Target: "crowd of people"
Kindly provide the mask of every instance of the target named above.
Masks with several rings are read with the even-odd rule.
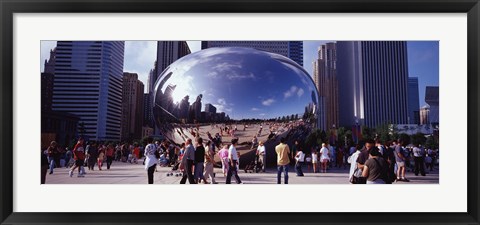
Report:
[[[269,123],[269,132],[274,135],[265,141],[259,141],[264,125],[259,126],[252,139],[250,147],[247,142],[246,147],[255,152],[255,172],[266,172],[268,150],[265,144],[279,143],[274,145],[273,149],[277,159],[277,183],[281,184],[282,173],[284,177],[284,183],[288,185],[288,175],[289,169],[292,165],[298,177],[304,176],[303,168],[306,166],[315,173],[326,173],[333,168],[342,169],[350,168],[348,179],[351,183],[356,183],[377,184],[397,182],[409,182],[406,176],[406,172],[410,171],[417,175],[425,176],[429,168],[431,172],[436,164],[439,150],[427,149],[418,144],[406,146],[404,140],[382,143],[378,140],[364,139],[364,143],[345,146],[339,143],[335,146],[325,142],[320,146],[306,146],[302,141],[312,128],[300,122],[288,123]],[[47,149],[42,151],[42,183],[45,183],[45,177],[47,173],[52,174],[55,168],[68,167],[71,178],[77,170],[77,177],[84,177],[86,173],[85,168],[92,171],[96,169],[101,170],[105,162],[108,171],[114,161],[127,163],[138,164],[142,158],[147,172],[148,184],[154,184],[154,173],[158,171],[158,167],[172,167],[172,171],[176,170],[182,178],[179,183],[184,185],[187,181],[191,184],[216,184],[218,179],[213,171],[216,165],[215,157],[218,156],[226,184],[230,184],[233,177],[238,185],[243,183],[238,175],[240,155],[237,150],[239,139],[235,136],[231,136],[238,130],[237,126],[229,125],[212,125],[212,130],[218,128],[220,133],[212,135],[207,131],[206,135],[208,139],[204,141],[200,136],[199,127],[191,127],[190,131],[195,138],[185,136],[184,141],[181,145],[168,140],[154,142],[153,138],[147,138],[143,148],[139,143],[106,143],[90,141],[86,144],[84,138],[79,138],[73,149],[62,148],[53,140]],[[224,143],[221,138],[226,135],[232,137],[230,143]],[[247,129],[248,125],[244,125],[243,130]],[[178,132],[183,134],[183,130]]]

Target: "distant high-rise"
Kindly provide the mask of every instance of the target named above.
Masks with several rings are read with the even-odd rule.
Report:
[[[285,56],[291,59],[301,66],[303,66],[303,41],[202,41],[202,49],[205,49],[213,47],[247,47],[278,54]]]
[[[418,77],[409,77],[408,80],[408,123],[413,124],[420,124],[420,114],[419,104],[420,106],[419,99],[419,92]]]
[[[339,41],[337,44],[337,76],[341,91],[339,95],[339,126],[351,126],[357,123],[373,128],[379,125],[387,123],[394,124],[406,124],[408,116],[407,85],[408,79],[407,45],[405,41]]]
[[[153,129],[154,125],[152,124],[153,120],[153,112],[151,111],[152,109],[152,101],[151,97],[149,93],[144,93],[143,96],[143,119],[143,126],[149,127]]]
[[[53,88],[54,83],[55,63],[55,49],[50,51],[50,56],[48,60],[45,60],[44,67],[44,71],[41,75],[41,110],[44,111],[50,111],[52,110]]]
[[[430,106],[428,105],[424,105],[426,106],[421,107],[420,112],[420,123],[421,125],[430,124],[429,117],[430,110]]]
[[[144,100],[144,84],[138,80],[138,75],[134,73],[123,72],[123,99],[122,103],[123,107],[122,114],[122,140],[129,140],[138,139],[142,138],[142,129],[144,114],[144,106],[143,108]]]
[[[101,140],[119,140],[121,135],[122,105],[122,84],[124,53],[124,41],[58,41],[56,51],[55,73],[54,78],[52,108],[54,110],[72,113],[79,117],[79,134],[92,139]]]
[[[171,64],[180,58],[191,53],[190,49],[186,41],[157,41],[157,48],[156,67],[155,65],[156,72],[153,81],[155,83],[161,73]]]
[[[439,124],[439,87],[437,86],[428,86],[426,87],[425,96],[425,102],[429,105],[430,109],[429,114],[429,122],[432,124]]]
[[[339,121],[338,120],[339,115],[338,100],[338,84],[336,70],[336,43],[327,43],[327,44],[320,46],[318,50],[318,58],[313,64],[313,76],[315,84],[319,93],[322,105],[318,106],[323,109],[324,114],[319,114],[320,117],[325,117],[325,123],[321,123],[319,128],[326,130],[331,129],[334,125],[338,126]]]
[[[216,108],[216,107],[211,104],[205,104],[205,112],[212,113],[214,113],[215,114],[217,109]]]

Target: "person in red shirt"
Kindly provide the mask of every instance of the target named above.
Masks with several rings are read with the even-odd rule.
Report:
[[[73,172],[77,167],[79,171],[79,173],[78,177],[82,177],[85,176],[81,173],[83,165],[84,165],[85,157],[84,144],[84,140],[81,136],[78,141],[73,150],[73,153],[75,162],[74,166],[70,169],[69,174],[70,178],[71,177],[73,176]]]
[[[136,165],[138,162],[139,157],[140,159],[140,148],[137,142],[136,144],[135,142],[134,147],[133,154],[132,154],[133,156],[133,160],[132,160]]]
[[[109,143],[105,154],[107,158],[106,162],[107,160],[107,170],[109,170],[111,166],[113,159],[115,151],[115,150],[112,143]]]

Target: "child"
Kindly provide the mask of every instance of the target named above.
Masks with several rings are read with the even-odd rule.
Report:
[[[98,163],[99,170],[102,170],[102,167],[104,159],[105,154],[103,149],[102,148],[99,152],[97,160],[97,165]]]
[[[312,156],[312,165],[314,173],[316,173],[317,164],[318,160],[318,155],[316,151],[314,150],[312,153],[311,158]]]

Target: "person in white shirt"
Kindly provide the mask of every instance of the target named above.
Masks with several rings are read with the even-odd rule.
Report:
[[[321,171],[322,173],[322,169],[324,173],[326,173],[327,168],[329,160],[330,160],[329,154],[329,150],[326,143],[323,143],[320,152]]]
[[[311,156],[312,158],[312,165],[314,173],[316,173],[317,166],[318,160],[318,155],[315,149],[313,149],[312,152]]]
[[[302,165],[304,161],[305,157],[305,155],[302,150],[303,149],[298,149],[298,151],[296,155],[295,154],[296,163],[295,167],[296,171],[296,175],[299,176],[304,176],[302,169]]]
[[[234,176],[238,185],[242,183],[239,176],[238,177],[237,164],[239,159],[237,153],[236,149],[236,145],[238,141],[239,140],[235,138],[231,140],[231,145],[228,151],[229,168],[227,172],[226,183],[227,184],[231,184],[231,177]]]
[[[262,141],[261,142],[260,140],[259,145],[257,148],[257,154],[259,158],[259,163],[260,161],[261,165],[262,172],[265,172],[266,164],[266,150],[264,145]]]
[[[414,147],[412,151],[413,151],[415,165],[415,169],[414,170],[415,176],[418,176],[419,173],[419,171],[422,176],[425,176],[425,166],[424,168],[425,159],[424,161],[425,151],[424,152],[423,148],[419,147],[418,143],[414,143]]]
[[[155,151],[157,151],[154,144],[153,143],[153,138],[149,137],[148,139],[147,137],[147,143],[148,143],[145,149],[145,153],[144,154],[146,158],[145,161],[145,170],[147,170],[148,184],[153,184],[154,180],[154,174],[156,167],[157,163],[157,159],[155,155]]]
[[[357,168],[357,162],[356,164],[359,155],[361,151],[360,150],[356,150],[356,152],[355,152],[349,157],[348,162],[351,166],[349,174],[349,182],[354,174],[354,173]],[[359,174],[355,174],[356,176],[360,176],[361,174],[360,172]]]

